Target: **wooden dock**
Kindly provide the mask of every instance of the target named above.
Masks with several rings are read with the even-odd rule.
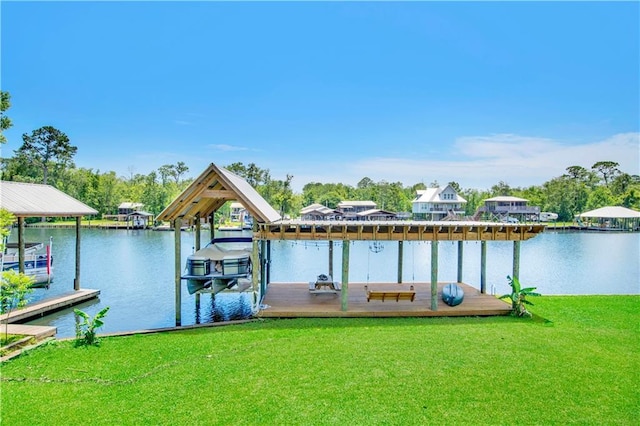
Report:
[[[53,312],[67,308],[81,303],[88,300],[98,297],[101,291],[90,289],[82,289],[57,297],[44,300],[28,305],[22,309],[16,310],[7,314],[0,315],[0,323],[8,322],[8,324],[25,322],[31,319],[44,316]]]
[[[57,331],[56,327],[48,326],[22,325],[24,324],[8,324],[8,334],[13,335],[23,335],[33,337],[38,341],[42,340],[49,337],[54,337]],[[2,332],[4,332],[4,324],[2,327]]]
[[[260,310],[258,316],[263,318],[272,317],[284,318],[307,317],[436,317],[467,316],[490,316],[509,315],[512,306],[492,295],[483,294],[478,290],[464,283],[457,283],[464,289],[464,300],[462,304],[452,307],[445,304],[441,299],[442,289],[448,282],[438,283],[438,303],[436,312],[430,309],[431,303],[430,283],[349,283],[348,311],[341,311],[341,293],[315,294],[309,292],[309,283],[270,283],[263,304],[267,308]],[[367,300],[365,285],[371,290],[380,291],[410,291],[410,286],[414,286],[415,296],[414,301],[409,300],[391,301]]]

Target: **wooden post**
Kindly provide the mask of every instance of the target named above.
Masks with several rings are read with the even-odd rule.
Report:
[[[200,250],[201,246],[201,234],[200,236],[201,231],[201,227],[200,214],[198,213],[195,218],[195,251]]]
[[[267,239],[266,259],[266,284],[270,283],[270,274],[271,254],[271,241]]]
[[[267,244],[266,240],[261,240],[260,243],[260,288],[261,300],[266,293],[267,288],[266,287],[266,269],[267,271],[266,262],[266,258]]]
[[[518,240],[513,242],[513,273],[512,277],[518,278],[519,280],[520,260],[520,251],[521,241]]]
[[[458,241],[458,264],[457,277],[457,281],[458,283],[462,283],[463,277],[463,241]]]
[[[486,262],[487,246],[487,242],[485,241],[481,241],[481,277],[480,290],[482,294],[486,294]]]
[[[329,241],[329,257],[328,262],[329,260],[328,267],[328,275],[332,277],[332,280],[334,276],[333,273],[333,254],[334,248],[333,241]]]
[[[19,273],[24,273],[25,269],[25,264],[24,266],[25,258],[25,247],[24,224],[24,217],[18,217],[18,255],[19,269]]]
[[[253,306],[254,312],[259,309],[260,300],[261,298],[259,285],[260,269],[260,265],[258,244],[258,240],[253,239],[252,246],[251,260],[252,264],[252,282],[253,302]]]
[[[212,241],[214,239],[215,235],[214,213],[212,212],[210,216],[210,241]]]
[[[404,241],[398,241],[398,263],[397,282],[402,284],[403,280],[403,245]]]
[[[349,250],[350,242],[347,240],[343,240],[342,253],[342,274],[341,281],[342,279],[341,292],[341,311],[347,311],[348,307],[348,290],[349,262]]]
[[[433,240],[435,241],[431,241],[431,310],[437,311],[438,299],[437,300],[438,280],[438,241]]]
[[[195,292],[195,322],[196,324],[200,324],[200,310],[201,300],[201,296],[199,292]]]
[[[76,217],[76,251],[75,255],[76,259],[75,269],[74,290],[78,291],[81,287],[80,276],[80,270],[81,248],[81,237],[80,239],[81,231],[81,217]]]
[[[175,266],[174,276],[175,282],[175,314],[176,326],[181,326],[181,229],[182,219],[177,217],[174,221],[174,246],[175,260],[174,258]]]

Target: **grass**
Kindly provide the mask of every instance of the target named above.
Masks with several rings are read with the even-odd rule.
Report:
[[[640,296],[536,297],[533,320],[508,317],[483,318],[323,319],[269,320],[234,326],[124,337],[103,338],[101,347],[77,348],[69,341],[47,345],[2,365],[2,424],[217,424],[346,425],[396,424],[400,425],[447,424],[639,424],[640,333],[638,317]]]

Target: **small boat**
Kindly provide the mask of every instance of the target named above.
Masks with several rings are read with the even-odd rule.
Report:
[[[459,285],[454,283],[449,283],[451,284],[446,284],[443,288],[442,294],[442,298],[445,303],[450,306],[456,306],[462,303],[464,296],[464,291]]]
[[[50,238],[49,245],[45,247],[43,243],[39,242],[25,242],[24,267],[24,274],[32,277],[34,281],[32,287],[48,288],[53,279],[53,271],[52,238]],[[0,253],[0,261],[3,271],[14,270],[19,272],[19,252],[18,243],[6,243],[4,253]]]
[[[232,287],[237,284],[239,278],[248,278],[251,274],[251,265],[252,237],[224,237],[222,238],[215,238],[205,247],[195,252],[187,258],[185,273],[181,278],[187,280],[187,288],[190,295],[204,289],[218,290]]]

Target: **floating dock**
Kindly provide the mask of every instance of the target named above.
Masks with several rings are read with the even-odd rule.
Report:
[[[0,323],[8,322],[9,324],[25,322],[35,318],[44,316],[53,312],[67,308],[98,297],[100,290],[88,289],[81,289],[64,295],[30,304],[23,308],[11,312],[7,314],[0,315]]]

